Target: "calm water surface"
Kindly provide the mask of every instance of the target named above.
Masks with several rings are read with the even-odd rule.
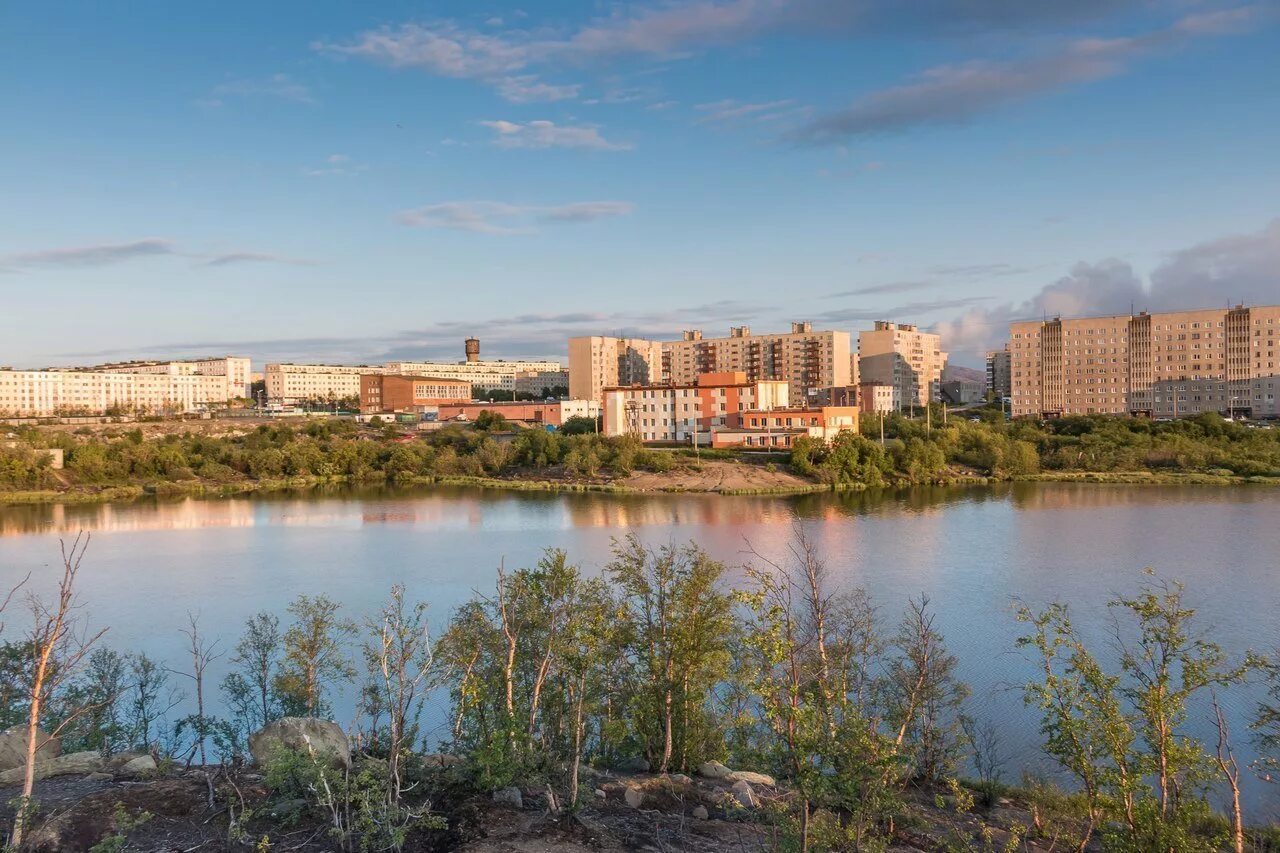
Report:
[[[203,630],[232,646],[245,618],[260,609],[280,613],[297,593],[327,593],[356,616],[374,610],[393,583],[404,582],[414,597],[429,601],[437,625],[475,589],[490,589],[500,559],[510,566],[531,564],[546,547],[561,547],[592,573],[607,563],[611,539],[634,531],[650,544],[694,540],[730,565],[739,577],[747,542],[765,554],[783,550],[797,518],[804,521],[845,584],[867,588],[892,622],[909,596],[927,593],[936,605],[939,622],[973,692],[970,711],[999,724],[1010,759],[1008,776],[1040,765],[1035,715],[1023,708],[1018,686],[1034,673],[1013,644],[1020,631],[1011,614],[1015,597],[1035,606],[1057,599],[1071,604],[1077,624],[1103,641],[1109,596],[1136,590],[1148,565],[1188,585],[1188,597],[1218,642],[1233,653],[1275,647],[1280,639],[1280,572],[1280,489],[1019,484],[995,488],[923,489],[882,495],[808,496],[800,498],[517,493],[459,489],[412,492],[379,491],[83,506],[0,507],[0,585],[31,572],[35,589],[48,589],[56,580],[58,539],[83,530],[93,533],[80,590],[93,625],[109,625],[108,642],[120,650],[141,650],[179,666],[187,611],[199,613]],[[1237,742],[1245,740],[1245,717],[1255,698],[1242,694],[1230,709]],[[1254,814],[1275,813],[1272,793],[1254,784],[1249,795]],[[343,701],[340,719],[349,718],[350,704]]]

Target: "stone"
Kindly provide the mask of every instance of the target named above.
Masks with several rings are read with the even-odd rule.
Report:
[[[0,733],[0,772],[25,766],[27,747],[27,730],[25,726],[16,726]],[[60,739],[51,737],[42,730],[39,730],[40,743],[36,756],[37,762],[58,757],[61,753]]]
[[[123,767],[133,761],[144,756],[150,757],[150,753],[135,751],[124,751],[113,755],[106,759],[105,770],[111,772],[117,772]]]
[[[727,781],[735,783],[741,781],[756,785],[770,786],[771,787],[776,785],[776,781],[773,777],[766,774],[749,771],[732,771],[723,778]]]
[[[274,752],[283,749],[311,752],[319,759],[331,761],[334,765],[350,769],[351,761],[349,742],[341,727],[331,721],[314,718],[298,717],[285,717],[271,723],[249,736],[249,748],[255,765],[262,767],[268,762]]]
[[[89,773],[104,771],[104,762],[100,753],[96,751],[86,751],[60,755],[55,758],[37,762],[35,766],[35,779],[41,779],[66,775],[85,775]],[[20,766],[0,772],[0,785],[9,785],[22,783],[25,775],[25,766]]]
[[[615,769],[621,772],[638,773],[646,773],[650,771],[651,767],[649,761],[642,756],[634,756],[619,762]]]
[[[698,820],[707,820],[709,817],[709,813],[707,809],[704,805],[697,805],[692,811],[692,816]]]
[[[669,778],[671,782],[678,785],[687,786],[693,784],[693,780],[689,776],[679,773],[671,774]]]
[[[627,786],[624,791],[624,800],[630,808],[638,809],[643,805],[645,797],[644,791],[639,786]]]
[[[701,764],[698,769],[698,774],[704,778],[715,779],[722,779],[728,776],[732,771],[726,766],[718,761],[708,761]]]
[[[88,774],[84,777],[84,781],[91,782],[108,782],[114,780],[114,774],[107,772],[93,772]]]
[[[753,809],[757,807],[758,801],[750,784],[745,781],[739,781],[734,783],[731,789],[734,799],[744,808],[749,809]]]
[[[422,755],[422,758],[425,766],[435,768],[450,768],[462,765],[464,763],[464,759],[456,755],[444,753],[430,753]]]
[[[602,789],[597,788],[595,791],[595,796],[602,800],[607,798],[607,792]]]
[[[521,790],[517,787],[511,786],[494,791],[492,797],[495,803],[508,805],[516,809],[523,809],[523,796]]]
[[[132,759],[120,767],[118,773],[123,776],[130,777],[136,777],[158,773],[158,767],[153,757],[149,755],[143,755]]]

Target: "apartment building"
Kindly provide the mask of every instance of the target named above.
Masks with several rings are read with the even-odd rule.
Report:
[[[569,389],[569,371],[563,369],[520,372],[516,375],[514,389],[517,394],[540,396],[550,392],[554,389]]]
[[[570,398],[603,401],[605,389],[631,385],[650,385],[662,382],[663,344],[654,340],[600,336],[583,336],[569,339],[569,394]]]
[[[860,381],[892,385],[897,389],[900,407],[925,405],[939,397],[942,376],[949,355],[941,349],[940,335],[920,331],[915,325],[876,320],[873,330],[865,330],[859,333],[858,354]]]
[[[354,398],[360,395],[362,376],[383,373],[383,367],[363,365],[359,366],[283,363],[270,363],[265,366],[264,379],[266,395],[269,403],[290,406],[310,401]]]
[[[730,417],[730,426],[712,433],[712,447],[734,447],[790,449],[798,437],[807,437],[827,443],[843,432],[857,433],[859,428],[859,412],[857,406],[820,406],[795,409],[791,408],[766,411],[745,411]]]
[[[79,369],[19,370],[2,369],[0,373],[0,413],[16,417],[45,417],[81,414],[180,414],[225,405],[230,398],[240,394],[231,390],[227,376],[192,373],[123,372]]]
[[[363,414],[375,414],[399,412],[420,412],[427,407],[434,407],[470,401],[472,392],[472,385],[469,381],[420,376],[376,373],[360,375],[360,409]]]
[[[1012,415],[1053,417],[1074,414],[1130,414],[1172,418],[1210,412],[1250,417],[1274,417],[1280,413],[1276,395],[1280,390],[1280,306],[1240,307],[1021,322],[1010,324]]]
[[[793,400],[806,401],[813,389],[850,385],[854,369],[850,333],[838,331],[815,331],[810,322],[793,322],[789,333],[753,334],[748,326],[731,327],[728,338],[704,338],[700,330],[685,330],[682,340],[663,343],[662,377],[664,381],[674,384],[692,384],[701,374],[741,370],[749,381],[786,381]]]
[[[557,373],[564,369],[560,362],[540,360],[534,361],[477,360],[471,361],[453,362],[425,361],[392,361],[384,364],[384,372],[391,374],[416,375],[468,382],[479,392],[494,390],[515,391],[518,377],[522,374],[533,373]]]
[[[694,383],[619,387],[606,389],[604,393],[604,430],[606,435],[632,434],[647,442],[690,442],[696,439],[699,444],[709,444],[713,432],[730,426],[739,413],[754,410],[762,411],[787,407],[789,399],[789,383],[782,380],[749,380],[743,370],[701,374]]]
[[[892,384],[866,381],[860,383],[857,387],[857,401],[861,413],[868,415],[880,415],[900,411],[902,407],[901,396],[898,387]]]
[[[555,400],[536,402],[474,402],[438,405],[437,416],[440,421],[454,420],[460,417],[473,422],[483,411],[502,415],[508,420],[525,422],[558,427],[571,417],[598,417],[601,405],[596,401],[576,400]]]
[[[221,356],[208,358],[177,360],[145,360],[102,364],[82,369],[90,371],[142,374],[193,375],[226,376],[230,397],[249,398],[252,379],[251,361],[248,357]]]
[[[1011,396],[1012,387],[1011,382],[1012,358],[1008,343],[1003,350],[988,352],[986,358],[986,366],[985,391],[998,400]]]

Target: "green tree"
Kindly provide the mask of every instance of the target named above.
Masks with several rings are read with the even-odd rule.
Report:
[[[356,674],[346,648],[357,632],[356,625],[339,616],[340,605],[323,595],[311,596],[303,594],[298,596],[287,608],[294,620],[283,636],[283,656],[274,681],[275,689],[286,714],[315,717],[330,713],[327,696],[334,684],[353,680]]]

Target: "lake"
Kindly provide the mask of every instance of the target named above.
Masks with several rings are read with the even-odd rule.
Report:
[[[45,592],[57,581],[59,538],[91,532],[80,588],[86,615],[94,627],[111,626],[105,642],[120,650],[140,650],[180,668],[188,610],[199,614],[203,632],[233,646],[245,618],[260,609],[280,613],[297,593],[327,593],[356,617],[374,610],[394,582],[406,583],[412,598],[428,601],[437,626],[474,590],[490,590],[500,560],[509,567],[529,565],[548,547],[561,547],[586,570],[597,573],[608,560],[611,540],[633,531],[651,545],[693,540],[733,567],[732,576],[740,579],[747,543],[763,553],[780,553],[799,519],[845,584],[867,588],[891,625],[909,596],[928,594],[938,612],[938,622],[973,692],[969,712],[999,725],[1013,781],[1021,768],[1042,768],[1035,713],[1023,707],[1019,685],[1035,673],[1014,645],[1020,630],[1011,613],[1015,597],[1037,607],[1055,599],[1070,603],[1077,625],[1104,643],[1109,596],[1136,591],[1147,565],[1186,583],[1188,602],[1198,609],[1201,623],[1227,651],[1272,650],[1280,639],[1280,488],[1137,486],[1047,483],[791,497],[523,493],[454,488],[424,491],[348,490],[226,499],[0,507],[0,581],[6,588],[31,571],[33,588]],[[1238,749],[1247,756],[1245,720],[1257,696],[1241,694],[1228,707]],[[1251,812],[1272,814],[1272,793],[1256,782],[1248,788]],[[439,733],[446,697],[438,697],[429,712]],[[23,623],[21,613],[8,613],[10,639]],[[222,660],[210,670],[214,684],[225,674]],[[339,703],[343,723],[350,719],[350,700]]]

